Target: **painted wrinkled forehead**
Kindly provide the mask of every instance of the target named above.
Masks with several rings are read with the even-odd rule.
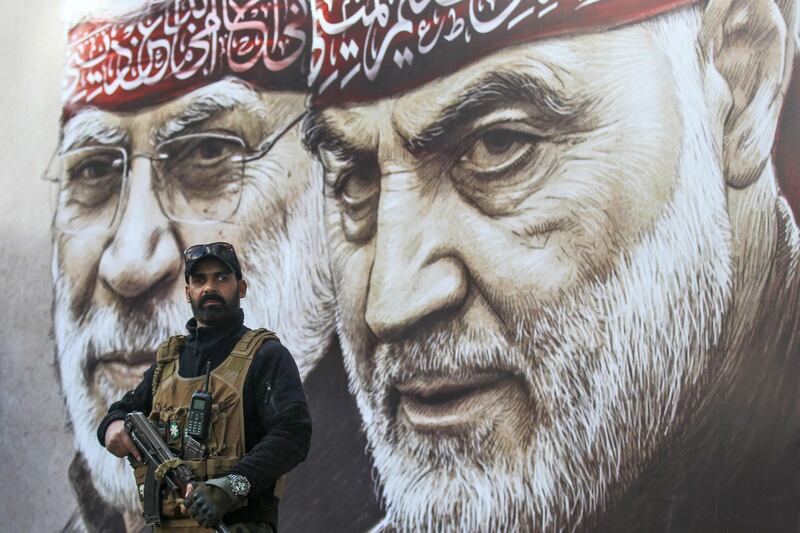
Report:
[[[316,106],[322,107],[352,102],[364,102],[404,92],[433,79],[454,72],[465,65],[506,47],[549,37],[603,30],[642,20],[685,6],[698,3],[702,0],[362,0],[315,0],[313,17],[314,23],[311,57],[310,80]]]
[[[283,90],[306,90],[306,74],[303,64],[306,49],[310,43],[311,21],[308,0],[243,1],[239,0],[173,0],[146,5],[138,12],[115,18],[85,18],[68,31],[66,70],[62,97],[64,122],[82,108],[89,106],[111,111],[135,110],[170,100],[225,77],[236,76],[262,89]]]

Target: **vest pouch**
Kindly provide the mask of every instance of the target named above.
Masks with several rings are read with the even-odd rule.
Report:
[[[161,437],[166,443],[167,433],[167,429],[166,418],[162,420],[161,414],[165,408],[159,404],[154,404],[151,410],[151,414],[148,418],[151,423],[156,429],[158,433]]]
[[[239,461],[237,457],[211,457],[206,460],[206,470],[208,478],[209,479],[222,476]]]
[[[188,409],[181,407],[174,410],[168,418],[167,423],[167,438],[165,442],[171,448],[183,450],[183,440],[186,429],[186,424]]]
[[[231,403],[237,399],[229,397],[228,401],[218,404],[212,404],[207,446],[210,456],[231,455],[235,450],[230,451],[226,450],[225,438],[227,429],[228,417],[226,410]]]
[[[206,460],[200,459],[196,460],[188,460],[184,463],[191,468],[192,472],[193,480],[198,481],[204,481],[208,479]]]
[[[182,435],[186,409],[182,407],[178,408],[171,406],[159,406],[153,407],[153,412],[156,416],[151,419],[166,444],[173,449],[177,449],[182,448]]]
[[[185,461],[185,464],[190,467],[194,481],[203,481],[224,475],[231,467],[238,463],[239,459],[235,457],[227,457],[223,458],[217,457],[211,457],[206,459],[190,460]],[[146,467],[143,472],[146,474]]]

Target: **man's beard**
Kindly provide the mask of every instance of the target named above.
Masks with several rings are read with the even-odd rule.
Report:
[[[123,384],[95,373],[95,354],[113,353],[124,354],[148,353],[155,361],[155,350],[169,336],[184,332],[188,309],[183,301],[162,301],[137,309],[120,306],[91,309],[77,318],[72,313],[74,295],[67,276],[63,274],[56,246],[52,265],[55,293],[53,312],[57,357],[62,387],[77,449],[86,458],[93,484],[101,496],[116,507],[139,514],[141,510],[131,470],[126,460],[115,457],[97,443],[96,431],[110,404],[118,400],[141,379],[141,373]],[[308,190],[295,206],[282,206],[288,211],[284,225],[277,229],[248,220],[249,226],[263,229],[249,236],[252,240],[239,248],[247,251],[240,258],[244,272],[248,274],[249,296],[241,301],[241,306],[253,327],[265,326],[276,331],[297,361],[301,376],[305,376],[325,353],[333,331],[333,308],[326,250],[321,232],[316,230],[314,224],[321,224],[321,178],[315,165]],[[247,179],[264,182],[279,172],[288,172],[272,161],[252,169]],[[258,211],[250,215],[257,220],[267,220],[267,213]],[[274,155],[291,148],[276,146]],[[284,160],[293,160],[285,153]]]
[[[530,296],[503,303],[505,308],[522,309],[507,329],[514,332],[513,338],[456,320],[409,341],[378,345],[373,354],[366,334],[353,328],[363,322],[341,315],[338,325],[346,362],[382,485],[389,522],[401,531],[561,531],[589,527],[596,516],[617,502],[671,437],[677,436],[722,361],[715,357],[730,300],[730,240],[722,178],[713,143],[701,121],[708,114],[697,79],[694,86],[682,87],[685,131],[673,198],[654,222],[653,228],[619,255],[611,272],[601,280],[587,280],[558,302],[545,304]],[[527,387],[530,412],[530,431],[519,434],[520,444],[510,449],[497,443],[491,418],[478,421],[460,434],[426,434],[412,431],[397,418],[395,392],[397,385],[417,376],[470,376],[480,372],[498,372],[519,378]]]
[[[225,324],[231,322],[238,314],[240,306],[240,297],[236,291],[229,301],[217,294],[204,294],[198,300],[190,299],[193,315],[197,322],[206,326],[215,326]],[[210,301],[219,302],[220,305],[204,305]]]

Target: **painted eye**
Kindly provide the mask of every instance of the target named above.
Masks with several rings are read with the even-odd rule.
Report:
[[[341,221],[345,236],[351,242],[364,242],[374,233],[377,217],[377,207],[381,189],[380,170],[373,156],[364,153],[348,154],[338,150],[331,150],[319,147],[317,153],[324,168],[326,186],[337,203],[341,212]]]
[[[227,156],[230,150],[229,147],[230,143],[227,143],[218,139],[206,139],[195,147],[196,158],[202,161],[212,161]]]
[[[366,241],[373,235],[376,229],[378,208],[381,189],[379,172],[372,165],[364,164],[351,169],[342,179],[337,191],[338,202],[341,207],[341,219],[345,236],[351,242],[357,243]]]
[[[123,178],[125,163],[125,155],[122,150],[113,148],[93,147],[76,149],[64,155],[65,174],[63,180],[63,188],[60,196],[61,201],[74,206],[91,207],[95,208],[117,198]]]
[[[346,205],[352,208],[358,208],[371,199],[380,192],[380,180],[367,168],[354,168],[343,181],[341,185],[341,198]]]
[[[123,166],[123,159],[115,152],[99,152],[90,155],[68,170],[68,178],[70,182],[75,183],[94,185],[109,179],[115,180],[120,178]]]
[[[331,188],[339,199],[351,210],[356,210],[380,192],[379,172],[376,164],[369,156],[351,156],[336,150],[330,150],[320,147],[317,152],[325,171],[327,185]]]
[[[459,163],[466,170],[477,173],[496,174],[502,173],[525,162],[540,138],[528,132],[509,127],[502,127],[489,129],[476,135],[467,149],[460,158]]]
[[[245,149],[243,140],[237,138],[210,134],[208,135],[195,135],[179,138],[166,142],[160,147],[159,152],[171,158],[171,166],[182,166],[203,167],[214,166],[227,163],[232,160],[237,162],[236,157],[242,157]]]

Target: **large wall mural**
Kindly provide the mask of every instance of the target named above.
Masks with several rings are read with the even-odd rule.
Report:
[[[94,433],[109,404],[137,383],[163,337],[182,332],[190,311],[184,301],[181,250],[192,243],[225,240],[236,245],[250,289],[242,303],[248,323],[273,328],[297,359],[315,422],[310,458],[291,474],[279,516],[284,531],[797,531],[800,488],[800,338],[800,237],[792,208],[798,209],[797,88],[791,83],[798,38],[797,0],[414,0],[329,1],[176,0],[84,8],[71,2],[60,146],[47,173],[60,189],[53,224],[53,313],[58,369],[77,452],[68,472],[79,503],[64,531],[138,531],[144,526],[129,465],[102,450]]]

